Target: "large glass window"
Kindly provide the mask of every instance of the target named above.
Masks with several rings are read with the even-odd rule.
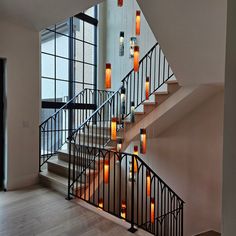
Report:
[[[97,80],[97,22],[97,7],[95,6],[82,13],[68,19],[51,27],[47,28],[41,32],[41,83],[42,115],[41,120],[43,121],[56,111],[55,103],[60,102],[65,102],[86,88],[96,88]]]

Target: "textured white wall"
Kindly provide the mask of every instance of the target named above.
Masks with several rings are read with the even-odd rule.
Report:
[[[6,72],[7,112],[6,116],[7,140],[6,138],[7,146],[7,189],[19,188],[36,182],[38,173],[38,129],[39,121],[40,99],[39,90],[40,92],[39,73],[39,33],[12,23],[5,21],[0,21],[0,30],[1,34],[0,41],[0,57],[5,58],[6,60]]]
[[[142,157],[145,162],[149,164],[164,181],[186,202],[184,216],[184,231],[186,236],[194,235],[203,232],[213,229],[220,232],[221,226],[221,202],[222,180],[223,133],[223,111],[224,104],[223,91],[216,95],[205,102],[184,118],[173,125],[169,128],[156,139],[148,139],[147,146],[147,154]],[[127,148],[132,152],[135,141]]]

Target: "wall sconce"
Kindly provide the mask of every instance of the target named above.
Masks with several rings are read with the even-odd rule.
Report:
[[[145,90],[145,95],[147,101],[149,98],[149,90],[150,82],[149,77],[146,77]]]
[[[126,202],[122,200],[121,207],[121,218],[126,219]]]
[[[134,165],[134,173],[137,173],[138,169],[138,163],[137,158],[133,159],[135,160]],[[133,154],[138,156],[138,146],[135,145],[134,148]]]
[[[130,58],[133,58],[134,56],[134,48],[137,44],[137,38],[135,37],[131,37],[130,40]]]
[[[146,188],[147,192],[147,196],[150,197],[151,193],[151,178],[150,171],[147,170],[146,175],[146,186],[147,190]]]
[[[122,87],[121,90],[121,114],[124,115],[125,115],[125,109],[126,95],[126,91],[124,87]]]
[[[99,208],[103,208],[103,199],[101,197],[99,200],[99,205],[98,203]]]
[[[104,183],[107,184],[108,184],[109,180],[109,161],[107,160],[105,160],[104,165]]]
[[[119,54],[120,56],[124,56],[124,32],[120,32],[119,45]]]
[[[155,202],[154,198],[151,198],[151,223],[154,224],[155,220]]]
[[[130,122],[133,123],[135,122],[135,106],[134,102],[131,102],[131,109],[130,118]]]
[[[118,139],[117,144],[117,152],[120,152],[122,148],[122,139]]]
[[[116,117],[112,117],[111,126],[111,140],[114,140],[114,142],[117,138],[117,118]]]
[[[136,11],[136,35],[140,35],[140,31],[141,19],[141,11],[137,10],[139,11]]]
[[[106,89],[110,89],[111,87],[111,64],[109,63],[106,64],[105,79],[105,87]]]
[[[147,149],[146,145],[147,147],[146,133],[146,129],[140,129],[140,153],[145,154],[146,154],[146,147]]]
[[[121,7],[123,6],[123,0],[118,0],[118,6]]]
[[[138,72],[139,68],[139,46],[135,46],[134,49],[134,71],[137,72]]]

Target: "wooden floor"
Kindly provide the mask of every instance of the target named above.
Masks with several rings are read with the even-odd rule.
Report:
[[[58,235],[63,236],[74,236],[78,235],[85,236],[97,236],[101,235],[108,236],[113,236],[117,235],[122,236],[133,236],[134,234],[129,233],[126,228],[107,219],[93,211],[89,210],[78,204],[72,201],[66,201],[62,195],[40,186],[35,186],[27,189],[3,193],[5,192],[0,192],[0,236],[32,236],[36,235],[45,236],[54,236]],[[144,235],[143,231],[139,230],[135,235]]]

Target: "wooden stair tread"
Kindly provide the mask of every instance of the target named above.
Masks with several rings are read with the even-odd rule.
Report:
[[[68,179],[67,178],[56,174],[47,170],[46,171],[40,172],[39,175],[48,179],[53,182],[55,182],[64,186],[67,187],[68,183]]]
[[[169,80],[164,83],[169,84],[175,84],[179,82],[176,80]]]
[[[170,93],[167,91],[158,91],[154,92],[154,95],[168,95]]]

